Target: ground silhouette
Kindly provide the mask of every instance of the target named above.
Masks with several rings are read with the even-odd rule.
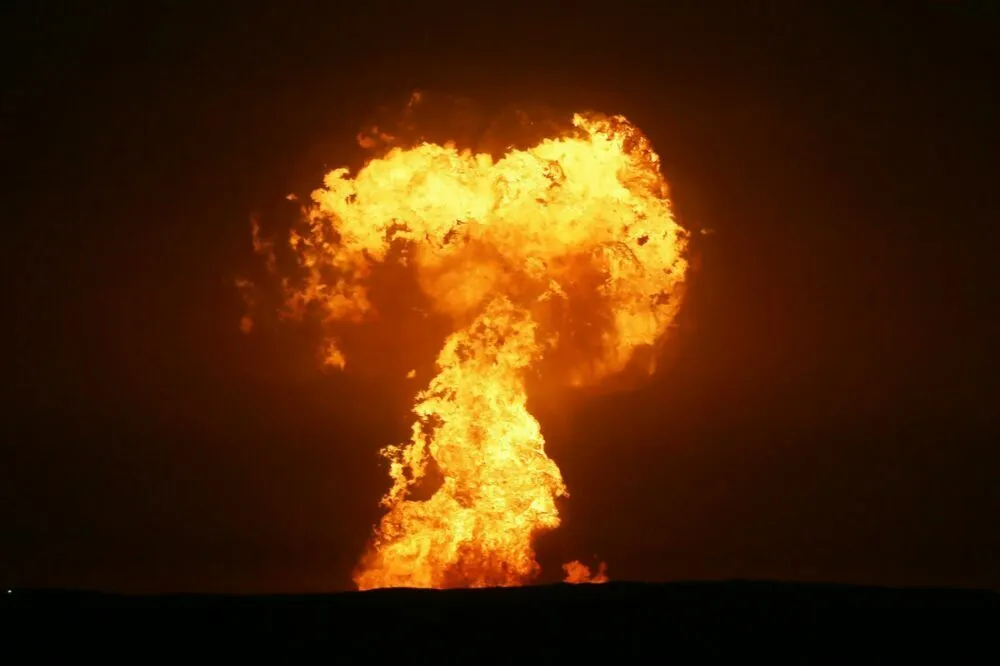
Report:
[[[147,662],[179,649],[184,654],[205,656],[212,650],[248,654],[252,661],[325,661],[357,663],[412,662],[504,663],[600,656],[622,662],[670,660],[699,663],[716,659],[762,657],[806,663],[850,663],[921,658],[947,659],[949,663],[987,663],[998,648],[994,638],[1000,623],[1000,594],[984,590],[885,588],[743,581],[657,584],[614,582],[603,585],[559,585],[501,589],[432,591],[402,589],[315,595],[238,596],[196,595],[132,596],[86,592],[13,590],[2,601],[9,640],[36,656],[51,650]]]

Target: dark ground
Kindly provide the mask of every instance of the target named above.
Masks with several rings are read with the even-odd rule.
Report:
[[[13,591],[2,600],[4,615],[22,625],[8,635],[36,655],[54,648],[108,658],[119,654],[144,663],[180,648],[189,655],[205,656],[208,650],[221,649],[229,656],[247,650],[254,659],[382,662],[392,660],[475,663],[519,661],[600,653],[623,663],[660,659],[699,663],[716,658],[766,658],[808,663],[891,663],[915,657],[940,663],[994,663],[1000,595],[987,590],[887,588],[732,581],[664,584],[620,583],[576,586],[562,585],[504,589],[435,591],[395,590],[324,595],[242,596],[175,595],[163,596],[126,596],[60,591]]]

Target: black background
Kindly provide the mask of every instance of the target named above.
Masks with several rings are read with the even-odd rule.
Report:
[[[646,132],[661,155],[679,217],[692,228],[710,228],[672,362],[642,389],[608,396],[552,400],[539,417],[571,491],[563,527],[539,544],[548,581],[566,559],[607,559],[613,578],[649,580],[744,577],[876,583],[1000,586],[1000,518],[995,250],[996,108],[990,101],[996,33],[984,2],[900,3],[899,9],[859,3],[580,3],[576,5],[461,3],[71,3],[5,4],[3,122],[3,440],[0,455],[0,582],[15,586],[63,586],[123,590],[319,591],[350,588],[349,574],[379,513],[376,502],[388,483],[376,450],[406,437],[413,386],[396,376],[322,374],[304,330],[272,326],[246,338],[237,330],[242,307],[231,281],[253,267],[248,219],[256,211],[267,222],[288,216],[286,193],[308,194],[327,169],[355,159],[354,135],[378,105],[399,103],[415,88],[467,95],[489,105],[538,102],[624,114]]]

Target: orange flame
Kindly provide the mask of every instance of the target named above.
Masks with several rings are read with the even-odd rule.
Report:
[[[546,453],[539,423],[527,409],[526,376],[539,373],[573,386],[590,385],[626,368],[639,350],[654,347],[676,319],[686,268],[687,234],[674,220],[656,154],[645,137],[624,118],[577,114],[571,132],[522,150],[510,150],[499,159],[432,143],[393,149],[368,163],[352,177],[345,167],[329,172],[305,212],[303,228],[293,232],[289,242],[306,274],[300,285],[285,281],[288,311],[301,314],[307,306],[318,305],[328,321],[362,322],[375,314],[367,283],[376,265],[397,261],[411,267],[421,288],[438,314],[452,318],[453,328],[437,358],[437,376],[416,396],[411,441],[383,449],[393,484],[381,502],[387,510],[353,576],[359,589],[394,586],[433,587],[516,585],[531,581],[539,572],[532,539],[561,523],[555,499],[568,495],[560,471]],[[564,566],[567,582],[607,581],[604,563],[595,575],[577,561]],[[325,362],[344,368],[345,356],[332,337],[322,350]],[[411,494],[430,474],[441,482],[429,499],[417,500]],[[270,246],[263,246],[254,227],[255,245],[273,262]]]
[[[592,575],[590,568],[578,561],[574,561],[563,565],[563,569],[566,573],[565,582],[574,584],[587,583],[600,583],[607,582],[608,578],[606,574],[606,565],[604,562],[600,563],[597,573]]]

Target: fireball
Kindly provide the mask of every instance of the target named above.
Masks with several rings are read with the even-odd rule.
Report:
[[[576,113],[569,129],[522,148],[511,148],[499,156],[431,142],[388,148],[354,173],[345,167],[330,171],[305,208],[302,220],[287,240],[298,262],[301,279],[284,279],[286,308],[296,316],[318,308],[330,332],[323,344],[325,362],[342,369],[351,367],[333,332],[339,324],[363,325],[378,313],[368,288],[373,272],[386,263],[405,264],[436,315],[450,322],[450,332],[436,358],[436,375],[416,396],[410,440],[383,449],[392,485],[381,500],[385,513],[353,575],[358,588],[401,587],[443,588],[522,585],[535,579],[540,571],[533,544],[539,534],[560,526],[557,498],[569,496],[559,469],[547,453],[539,422],[528,410],[527,379],[537,378],[565,386],[593,386],[638,364],[645,373],[655,370],[655,350],[674,323],[681,304],[689,236],[673,216],[659,159],[646,137],[623,117]],[[574,561],[564,566],[568,582],[604,582],[605,565],[593,577],[586,566]],[[413,496],[430,475],[438,483],[429,498]],[[358,137],[367,148],[377,144],[371,137]]]

